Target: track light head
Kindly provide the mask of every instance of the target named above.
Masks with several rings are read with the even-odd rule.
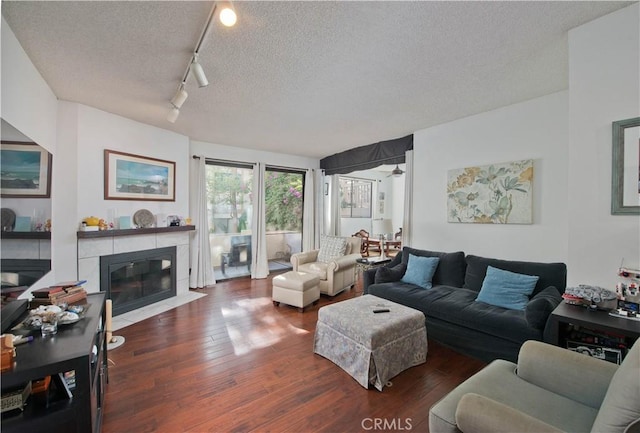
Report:
[[[235,12],[229,5],[225,5],[221,10],[219,14],[219,19],[222,24],[228,27],[234,26],[237,20],[237,17]]]
[[[209,83],[202,67],[198,61],[197,56],[198,55],[194,55],[194,57],[190,67],[190,70],[197,82],[199,87],[206,87]]]
[[[167,116],[167,121],[169,121],[171,123],[175,123],[180,113],[180,110],[174,106],[175,107],[172,107]]]
[[[185,89],[184,83],[182,83],[174,96],[171,100],[171,104],[176,108],[181,108],[181,107],[188,97],[188,94]]]

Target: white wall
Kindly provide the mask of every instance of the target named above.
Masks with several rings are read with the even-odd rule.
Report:
[[[640,267],[640,216],[611,216],[611,121],[640,116],[640,32],[638,3],[574,29],[569,33],[569,90],[423,130],[414,134],[415,156],[413,230],[416,247],[445,251],[462,250],[468,253],[501,258],[543,261],[564,261],[568,267],[568,285],[591,284],[613,289],[617,280],[616,271],[622,260],[628,267]],[[534,158],[534,223],[530,225],[491,225],[446,223],[446,182],[448,169],[528,158]]]
[[[77,187],[78,191],[77,224],[84,218],[93,215],[106,219],[111,209],[119,216],[132,216],[137,210],[147,209],[154,214],[161,213],[187,217],[189,212],[189,137],[166,130],[144,124],[86,106],[78,105],[78,121],[77,152],[78,158]],[[175,162],[175,202],[120,200],[104,200],[104,158],[103,154],[106,149]]]
[[[79,104],[68,102],[60,102],[58,112],[58,141],[60,144],[54,157],[54,161],[58,161],[57,166],[58,170],[54,171],[53,186],[61,194],[56,194],[53,203],[52,237],[56,241],[51,245],[55,255],[66,259],[55,261],[52,265],[56,273],[56,278],[59,282],[77,279],[77,243],[78,215],[77,211],[78,195],[78,178],[77,174],[79,162],[77,149],[78,143],[78,114]]]
[[[414,134],[414,171],[413,246],[440,251],[464,251],[469,254],[508,259],[540,261],[565,261],[567,256],[567,190],[568,92],[561,92],[420,131]],[[464,224],[447,222],[447,170],[525,159],[534,159],[533,210],[533,225]]]
[[[622,261],[626,266],[640,268],[640,216],[611,215],[611,194],[612,122],[640,116],[640,11],[638,3],[574,29],[569,34],[569,67],[570,75],[569,122],[570,138],[568,150],[568,227],[569,253],[567,262],[570,282],[587,283],[611,287],[617,281],[616,272]]]
[[[147,209],[153,213],[174,214],[187,217],[189,213],[189,141],[187,137],[176,133],[141,123],[77,103],[61,101],[59,105],[58,131],[60,144],[56,157],[59,167],[55,179],[62,192],[54,202],[54,207],[62,216],[54,222],[54,231],[59,239],[54,248],[67,259],[56,264],[57,279],[77,279],[77,231],[82,220],[90,215],[106,219],[112,216],[132,216],[137,210]],[[175,162],[176,202],[137,201],[129,200],[104,200],[104,149],[113,150]]]
[[[59,170],[58,161],[55,156],[57,139],[57,99],[40,74],[34,66],[18,42],[6,21],[2,18],[0,29],[1,33],[1,49],[0,102],[0,116],[6,121],[32,141],[37,143],[53,154],[53,174]],[[55,248],[52,248],[52,271],[32,287],[35,288],[42,287],[52,283],[56,279],[55,266],[63,260],[62,256],[56,254]],[[2,199],[2,207],[17,208],[23,206],[43,209],[50,200],[37,200],[38,204],[32,206],[23,202],[35,203],[36,199],[22,200],[20,205],[10,199]],[[59,193],[54,181],[52,187],[52,201]],[[57,220],[56,210],[52,208],[52,214],[47,216]],[[55,232],[52,232],[52,244],[58,239]]]

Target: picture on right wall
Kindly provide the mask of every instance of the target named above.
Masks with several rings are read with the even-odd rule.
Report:
[[[448,170],[447,187],[447,206],[448,222],[461,223],[509,224],[532,224],[533,220],[532,209],[533,159]]]

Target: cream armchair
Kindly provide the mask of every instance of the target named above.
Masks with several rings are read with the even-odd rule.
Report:
[[[579,353],[537,341],[526,341],[521,348],[517,364],[502,360],[496,360],[458,386],[429,410],[429,432],[434,433],[445,433],[463,432],[468,433],[555,432],[628,433],[640,431],[640,339],[631,348],[620,366]]]
[[[344,255],[324,262],[318,261],[318,257],[320,250],[315,250],[298,253],[292,255],[290,260],[294,271],[316,274],[320,277],[320,292],[330,296],[334,296],[355,284],[356,271],[355,273],[356,259],[361,258],[360,250],[361,246],[361,238],[355,237],[346,238],[346,249]]]

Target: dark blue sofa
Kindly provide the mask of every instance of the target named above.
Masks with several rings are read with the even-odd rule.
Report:
[[[462,251],[449,253],[430,251],[405,247],[387,266],[366,270],[363,275],[364,292],[422,311],[425,315],[428,337],[458,351],[487,362],[500,358],[515,362],[521,345],[527,340],[543,341],[549,315],[561,301],[561,295],[566,287],[566,265],[562,263],[542,263],[504,260],[465,255]],[[488,266],[516,273],[539,276],[538,281],[525,310],[512,310],[475,301],[483,282]],[[409,254],[441,258],[432,280],[433,288],[426,289],[400,281],[405,272]]]

